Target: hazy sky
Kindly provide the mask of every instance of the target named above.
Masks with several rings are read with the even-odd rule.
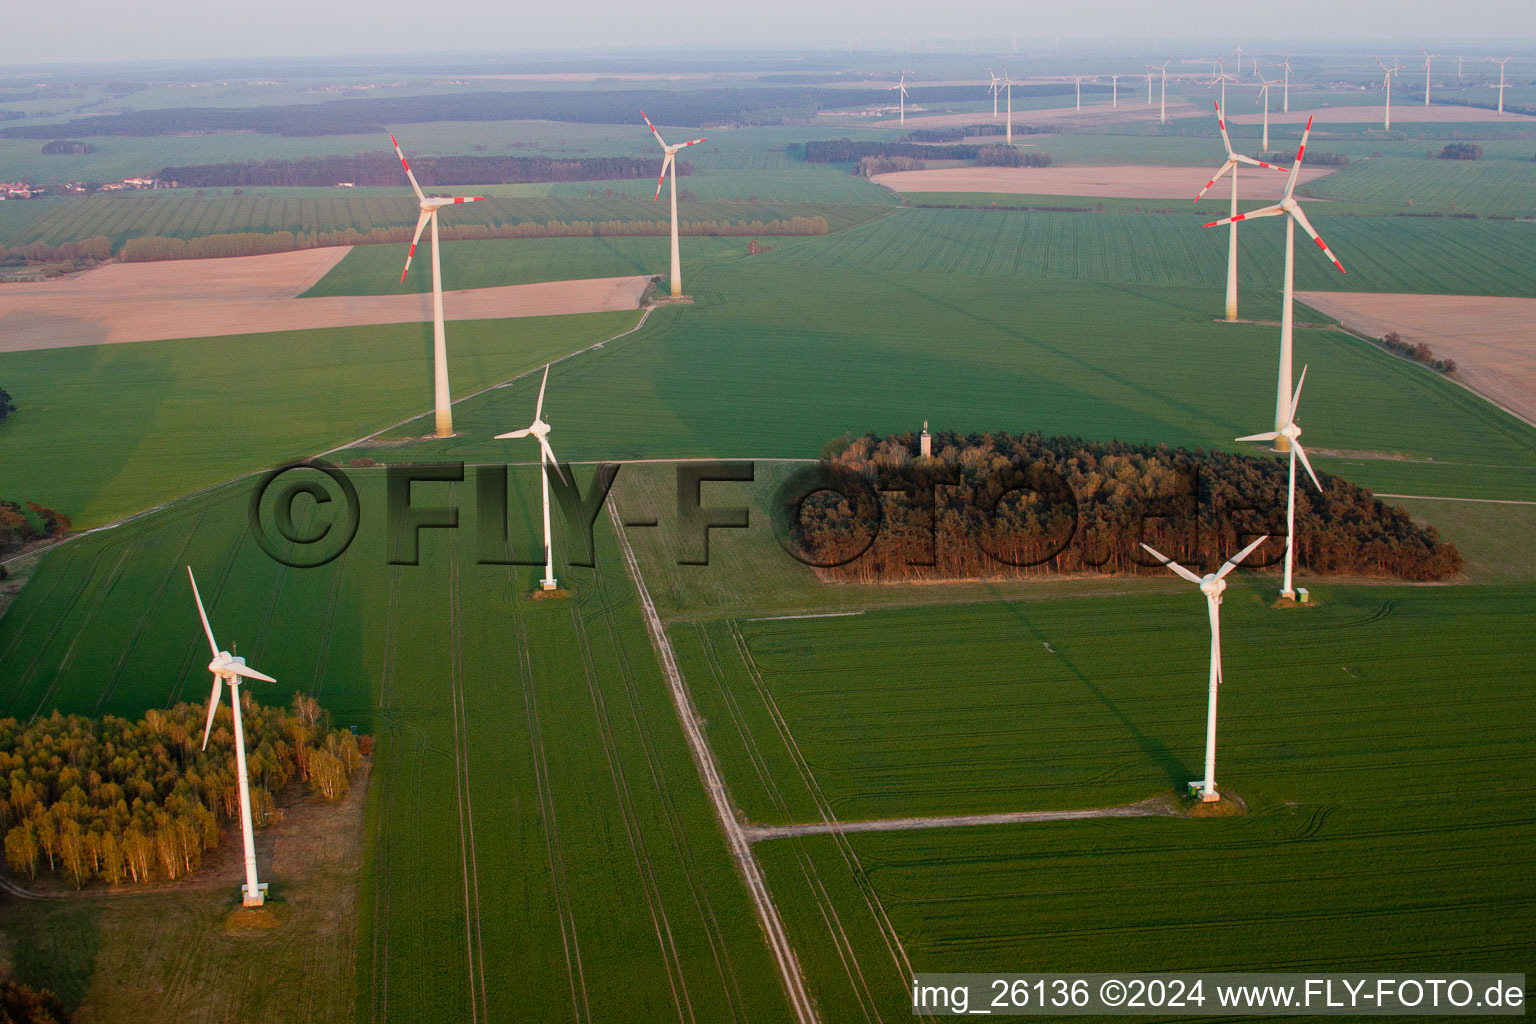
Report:
[[[525,3],[479,0],[269,0],[235,5],[224,0],[157,0],[148,4],[111,0],[73,0],[57,11],[32,5],[26,18],[6,18],[0,30],[0,66],[34,66],[43,62],[491,51],[648,47],[759,49],[794,45],[843,49],[855,38],[868,49],[896,49],[904,42],[967,39],[988,50],[1017,33],[1023,51],[1044,49],[1060,34],[1063,48],[1154,48],[1153,40],[1226,40],[1253,49],[1381,41],[1449,50],[1453,43],[1510,51],[1536,42],[1536,4],[1529,0],[1307,0],[1186,4],[1141,0],[1043,3],[994,0],[891,0],[887,3],[810,0],[672,0],[648,5],[627,0],[580,0],[574,3]]]

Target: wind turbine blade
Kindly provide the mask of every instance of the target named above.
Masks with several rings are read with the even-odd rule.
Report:
[[[1234,569],[1250,554],[1267,540],[1268,536],[1264,535],[1252,542],[1238,553],[1227,560],[1216,575],[1218,579],[1223,578]]]
[[[536,408],[535,421],[541,419],[542,407],[550,369],[550,365],[547,362],[536,404]]]
[[[1309,476],[1319,492],[1323,490],[1317,477],[1311,466],[1304,449],[1297,440],[1292,439],[1292,447],[1298,456]]]
[[[472,197],[455,197],[451,200],[453,204],[471,203],[474,202],[482,201],[487,197],[479,196],[474,196]]]
[[[1222,226],[1230,223],[1265,217],[1279,216],[1285,213],[1285,208],[1277,204],[1272,206],[1226,218],[1203,225],[1207,227]]]
[[[424,200],[425,198],[409,166],[408,162],[404,156],[393,134],[391,133],[391,140],[401,161],[414,192],[419,200]]]
[[[1233,152],[1228,134],[1226,129],[1224,117],[1222,113],[1219,101],[1213,101],[1216,112],[1218,116],[1218,122],[1225,149],[1230,160],[1233,156]]]
[[[1302,209],[1298,206],[1294,206],[1291,212],[1297,222],[1322,250],[1325,254],[1341,273],[1346,273],[1342,265],[1313,228]]]
[[[1141,546],[1162,564],[1170,569],[1183,578],[1198,585],[1202,582],[1200,577],[1173,560],[1162,554],[1143,542]]]
[[[660,145],[666,149],[666,144],[656,128],[650,121],[648,117],[642,109],[642,117],[647,125],[650,129]]]
[[[679,149],[695,145],[707,141],[707,137],[702,137],[681,144],[677,147],[673,147]]]
[[[517,439],[528,436],[532,432],[530,428],[524,428],[516,431],[495,435],[495,439]]]
[[[1211,666],[1219,688],[1222,681],[1220,633],[1219,618],[1219,604],[1216,598],[1208,595],[1208,608],[1211,630]]]
[[[1193,201],[1197,203],[1214,185],[1214,184],[1230,170],[1234,168],[1234,160],[1230,157],[1200,191]]]
[[[1280,437],[1279,433],[1274,431],[1235,438],[1236,441],[1243,442],[1270,441]]]
[[[538,440],[542,451],[548,462],[548,464],[553,466],[557,474],[563,482],[568,483],[564,473],[549,444],[546,437],[541,436]]]
[[[247,666],[235,664],[230,666],[230,671],[237,675],[247,678],[260,681],[275,683],[275,679]]]
[[[205,751],[217,708],[219,695],[222,680],[216,673],[213,677],[213,685],[209,701],[202,747]]]
[[[220,652],[211,629],[208,618],[204,609],[191,567],[187,568],[200,618],[214,658],[218,657]]]
[[[422,210],[419,215],[418,220],[402,273],[400,280],[402,284],[406,278],[414,253],[422,234],[432,215],[430,211]]]
[[[1252,166],[1269,169],[1273,169],[1282,172],[1287,172],[1289,168],[1248,157],[1241,154],[1234,154],[1233,159]]]
[[[1293,400],[1290,407],[1289,420],[1294,423],[1299,406],[1299,401],[1308,367],[1309,366],[1305,365],[1299,379],[1293,396]]]
[[[1301,168],[1307,141],[1313,119],[1310,115],[1301,141],[1298,148],[1297,155],[1290,170],[1290,174],[1284,195],[1287,199],[1291,197]]]

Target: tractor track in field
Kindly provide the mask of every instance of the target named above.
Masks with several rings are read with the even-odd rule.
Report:
[[[125,545],[116,563],[87,606],[84,617],[65,653],[54,670],[52,680],[39,699],[39,702],[29,721],[35,721],[57,694],[84,638],[89,634],[91,625],[113,587],[121,577],[122,571],[130,556],[136,552],[142,540],[142,535]]]
[[[318,700],[322,696],[325,680],[325,673],[328,663],[336,612],[343,578],[351,549],[350,545],[337,561],[334,575],[321,625],[321,641],[316,655],[314,672],[311,680],[310,695]]]
[[[834,810],[805,758],[754,659],[738,622],[731,619],[729,629],[739,657],[807,789],[842,856],[890,955],[902,987],[915,972],[903,944],[860,860],[841,830]],[[847,953],[852,957],[853,949],[850,942]]]
[[[574,915],[566,875],[535,690],[536,679],[530,651],[526,622],[519,606],[521,596],[515,569],[508,573],[509,590],[508,595],[512,616],[535,774],[535,780],[551,878],[551,886],[561,927],[563,952],[565,957],[573,1012],[578,1023],[592,1018]]]
[[[631,719],[651,777],[653,787],[672,840],[674,852],[682,869],[712,953],[721,985],[733,1021],[744,1024],[747,1018],[739,980],[724,936],[707,891],[698,881],[685,828],[678,815],[664,771],[648,739],[649,731],[640,716],[641,699],[628,653],[618,630],[619,608],[611,599],[610,581],[599,572],[598,597],[600,609],[628,699]],[[629,581],[623,578],[623,584],[628,591]]]
[[[89,570],[70,596],[67,606],[56,617],[42,642],[24,670],[15,689],[15,698],[11,703],[12,707],[25,691],[48,649],[52,644],[62,628],[64,622],[73,612],[83,595],[97,575],[100,569],[100,563],[93,562]]]
[[[176,567],[181,564],[187,550],[207,514],[206,508],[198,514],[191,527],[186,533],[180,546],[151,598],[147,601],[106,685],[99,696],[93,710],[97,715],[115,692],[125,664],[140,639],[151,613],[158,604],[170,582],[176,575]]]
[[[393,787],[394,772],[382,772],[375,840],[375,891],[372,940],[372,981],[370,995],[370,1021],[379,1022],[387,1019],[388,985],[388,945],[390,833],[386,826]],[[393,676],[402,569],[397,565],[392,571],[379,687],[378,709],[382,724],[387,720],[389,691]],[[400,735],[400,729],[390,722],[390,732],[397,739]]]
[[[461,868],[464,892],[467,962],[471,1016],[471,1024],[478,1024],[482,1016],[488,1021],[490,1013],[486,999],[477,851],[475,843],[472,798],[470,789],[467,715],[465,709],[463,651],[463,617],[461,603],[461,571],[458,558],[458,536],[455,530],[449,537],[449,568],[448,593],[450,652],[449,662],[456,791],[460,828]],[[454,483],[450,488],[450,502],[456,501],[458,486]]]
[[[727,790],[709,748],[670,643],[648,591],[613,500],[606,503],[625,563],[641,602],[652,643],[660,659],[674,702],[675,710],[686,735],[691,754],[726,838],[735,862],[756,909],[765,938],[774,957],[792,1013],[800,1024],[817,1024],[819,1017],[807,990],[799,961],[767,886],[766,879],[736,816]]]
[[[795,844],[796,861],[808,890],[814,899],[840,959],[851,990],[865,1020],[873,1023],[879,1014],[873,1008],[875,1000],[842,921],[820,875],[819,870],[803,845]],[[718,654],[706,628],[699,622],[694,625],[706,661],[759,782],[776,807],[788,818],[791,814],[787,800],[768,766],[757,740],[725,678]]]
[[[598,681],[598,672],[582,613],[576,602],[571,602],[570,612],[601,742],[644,897],[650,914],[680,1024],[696,1020],[689,995],[679,952],[631,791],[614,734],[607,706]]]

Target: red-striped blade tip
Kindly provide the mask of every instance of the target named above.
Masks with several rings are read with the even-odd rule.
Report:
[[[1216,221],[1208,223],[1202,226],[1208,228],[1214,226],[1218,226],[1222,224],[1221,220]]]
[[[654,133],[657,131],[642,108],[641,113],[642,113],[642,117],[652,132]]]
[[[1312,126],[1313,120],[1313,115],[1309,115],[1309,117],[1306,128],[1309,131]]]

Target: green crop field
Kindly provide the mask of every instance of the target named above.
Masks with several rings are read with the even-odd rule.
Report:
[[[1486,159],[1471,161],[1424,159],[1422,155],[1417,160],[1387,158],[1358,161],[1306,187],[1307,194],[1326,199],[1402,206],[1411,201],[1414,211],[1458,211],[1536,217],[1536,161],[1505,159]]]
[[[1202,223],[1226,215],[1219,201],[1197,213],[1153,214],[1024,212],[1008,210],[909,210],[839,234],[816,246],[787,245],[763,258],[765,262],[889,272],[923,272],[970,278],[990,276],[1097,280],[1145,284],[1205,285],[1218,291],[1225,286],[1226,230],[1202,228]],[[1343,277],[1307,243],[1296,252],[1297,289],[1509,295],[1536,294],[1536,233],[1528,224],[1504,221],[1332,216],[1318,204],[1311,209],[1312,222],[1348,270]],[[1278,219],[1239,226],[1239,286],[1278,288],[1283,267],[1284,226]],[[1092,200],[1061,196],[1061,206],[1091,206]]]
[[[245,526],[248,485],[235,485],[133,524],[74,542],[46,557],[42,578],[0,618],[0,677],[8,680],[0,714],[25,717],[55,708],[88,714],[127,713],[205,695],[202,645],[183,572],[187,562],[197,568],[218,636],[281,681],[255,699],[284,701],[295,689],[316,695],[338,718],[377,735],[358,933],[357,1013],[411,1019],[466,1019],[480,1008],[518,1004],[532,1018],[665,1019],[688,1007],[703,1020],[787,1020],[774,970],[697,778],[606,523],[598,524],[598,570],[561,572],[575,598],[537,603],[525,600],[537,570],[481,565],[469,517],[463,534],[424,530],[419,567],[386,564],[383,473],[356,472],[362,510],[359,537],[343,557],[320,569],[285,569],[260,550]],[[537,489],[532,472],[513,473],[513,546],[526,554],[536,525]],[[473,483],[418,488],[418,503],[456,500],[473,508]],[[72,964],[33,964],[29,979],[40,983]]]
[[[183,190],[167,193],[95,197],[64,202],[38,202],[47,212],[12,232],[12,244],[40,241],[52,245],[104,234],[118,247],[129,238],[148,236],[188,238],[227,233],[292,231],[296,233],[353,229],[365,234],[375,228],[413,228],[418,210],[405,187],[392,197],[375,188],[360,196],[349,190],[334,190],[328,195],[284,196],[275,188],[267,194],[194,197]],[[650,200],[653,183],[629,197],[558,198],[498,197],[450,211],[444,225],[499,225],[528,222],[571,221],[666,221],[667,207]],[[843,206],[820,203],[754,203],[717,201],[679,204],[680,219],[687,221],[762,221],[822,216],[835,228],[861,223],[884,211],[878,206]],[[454,194],[467,194],[472,189],[454,189]]]
[[[339,445],[431,406],[431,324],[404,324],[0,353],[0,377],[19,409],[0,428],[0,473],[10,494],[64,511],[79,528],[95,526],[236,476]],[[455,395],[468,394],[532,369],[543,362],[627,330],[638,318],[633,312],[454,323],[450,332],[450,379]]]
[[[1536,651],[1518,624],[1535,610],[1529,590],[1327,587],[1323,606],[1295,615],[1276,614],[1244,580],[1223,604],[1225,668],[1217,777],[1248,803],[1248,816],[1211,820],[1112,820],[771,840],[757,846],[828,1019],[903,1019],[910,1014],[910,972],[1019,969],[1060,970],[1261,970],[1275,964],[1316,963],[1347,970],[1433,970],[1449,956],[1468,970],[1499,970],[1530,957],[1518,924],[1536,908],[1536,887],[1521,865],[1534,826],[1522,809],[1536,795],[1524,766],[1536,751],[1520,717],[1536,709],[1531,672]],[[1183,593],[1142,598],[890,612],[854,618],[712,626],[707,631],[722,669],[693,671],[694,690],[719,715],[711,740],[733,756],[733,790],[761,794],[763,770],[794,815],[806,814],[808,784],[767,718],[775,705],[813,779],[840,813],[912,807],[1015,809],[1058,801],[1091,807],[1177,785],[1199,774],[1206,638],[1198,594]],[[837,658],[839,671],[807,674],[808,659]],[[759,745],[749,761],[737,733],[743,723]],[[882,918],[911,963],[894,962]],[[758,676],[742,661],[732,628],[744,639]],[[962,672],[948,660],[966,650]]]
[[[999,429],[1233,448],[1232,438],[1261,429],[1274,406],[1275,344],[1272,325],[1218,323],[1220,288],[1192,289],[994,277],[860,272],[846,267],[800,268],[769,264],[785,248],[765,255],[700,267],[691,279],[695,308],[656,310],[639,333],[557,368],[549,381],[549,406],[561,416],[554,443],[562,458],[817,457],[826,441],[851,433],[916,430],[926,418],[939,428],[973,432]],[[1295,365],[1309,365],[1307,431],[1315,446],[1362,454],[1317,463],[1365,485],[1401,493],[1530,498],[1536,478],[1536,439],[1528,427],[1439,376],[1336,331],[1304,330],[1297,333]],[[528,380],[464,403],[455,414],[462,436],[400,448],[359,450],[377,458],[486,460],[506,457],[504,443],[484,440],[527,420],[537,383]],[[812,256],[852,233],[808,241],[802,252]],[[420,421],[400,427],[398,437],[428,433]],[[821,369],[786,377],[784,366]],[[1219,386],[1210,379],[1213,365],[1222,368]],[[907,222],[925,210],[887,218]]]

